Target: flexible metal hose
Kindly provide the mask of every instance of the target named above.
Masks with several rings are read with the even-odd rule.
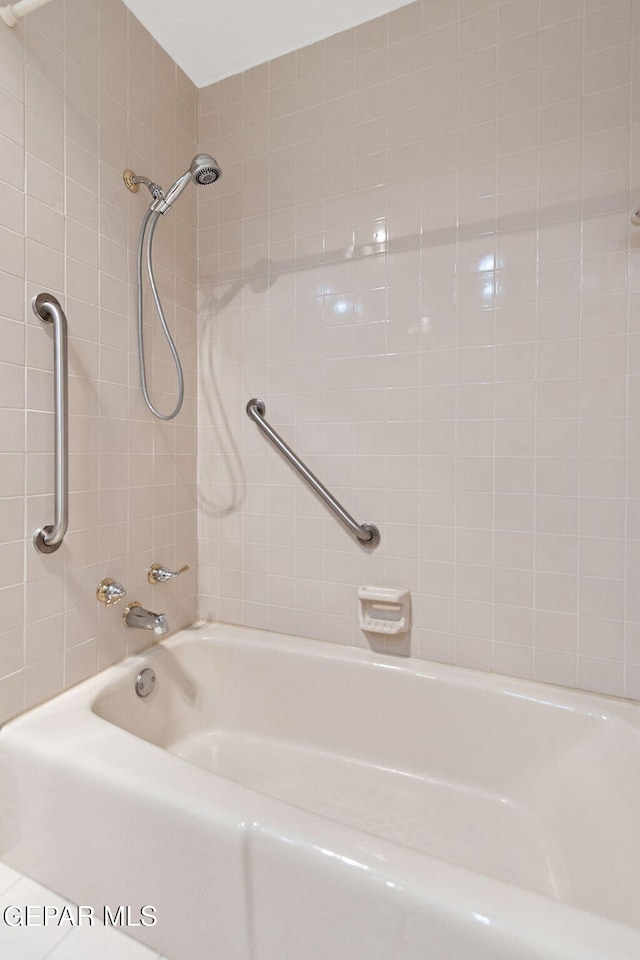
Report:
[[[153,236],[160,214],[150,206],[143,218],[140,231],[137,252],[137,333],[141,387],[147,407],[156,418],[167,421],[176,417],[182,406],[184,398],[184,377],[179,355],[168,327],[158,292],[152,262],[152,250]],[[143,309],[142,264],[147,226],[148,232],[146,239],[146,267],[150,285],[160,322],[175,364],[178,383],[178,401],[173,411],[168,414],[162,414],[153,405],[148,393],[144,350]]]

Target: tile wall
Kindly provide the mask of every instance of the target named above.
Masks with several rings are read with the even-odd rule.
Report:
[[[404,585],[412,590],[414,623],[410,638],[382,649],[640,699],[640,233],[630,228],[629,213],[640,206],[637,94],[640,7],[629,0],[425,0],[199,91],[199,141],[225,168],[219,191],[199,196],[199,522],[200,614],[350,644],[368,644],[355,619],[357,584]],[[359,520],[372,520],[381,527],[382,545],[372,555],[354,543],[245,416],[245,403],[255,395],[266,400],[267,417]]]
[[[629,225],[629,211],[640,205],[636,90],[638,9],[630,0],[425,0],[198,92],[118,0],[56,0],[12,30],[0,24],[0,633],[0,721],[128,654],[141,640],[120,626],[120,610],[97,608],[94,585],[107,574],[124,582],[131,598],[167,612],[175,628],[195,617],[195,575],[153,590],[144,574],[153,559],[177,565],[195,560],[195,300],[199,294],[199,550],[201,615],[348,643],[368,644],[355,622],[355,589],[361,582],[411,587],[415,627],[397,652],[640,698],[640,381],[637,260],[640,241]],[[167,185],[186,166],[197,144],[219,158],[225,174],[215,191],[188,191],[157,234],[158,275],[185,364],[188,397],[177,425],[153,421],[140,400],[134,330],[134,248],[147,197],[126,193],[120,177],[126,164]],[[51,335],[25,305],[43,289],[61,298],[70,327],[71,525],[64,549],[45,559],[34,552],[30,536],[52,513]],[[383,545],[372,555],[354,543],[273,451],[243,411],[255,394],[265,398],[268,417],[356,517],[380,525]],[[172,371],[162,343],[150,333],[153,396],[169,409]],[[199,286],[194,272],[196,199],[199,212]]]
[[[150,588],[144,571],[154,560],[169,564],[195,562],[195,197],[193,191],[159,224],[156,243],[158,279],[185,364],[187,399],[178,423],[154,422],[139,395],[134,318],[134,251],[139,223],[149,198],[128,193],[121,180],[126,165],[167,185],[187,166],[195,151],[196,89],[118,0],[58,0],[32,14],[13,30],[0,23],[0,721],[122,658],[147,640],[121,624],[122,606],[100,610],[94,592],[101,577],[114,576],[128,588],[129,598],[168,613],[173,629],[192,621],[195,615],[195,578],[193,572],[182,577],[176,585]],[[64,547],[46,558],[36,553],[30,542],[35,528],[52,520],[52,333],[30,310],[31,297],[42,290],[60,298],[69,320],[70,526]],[[166,394],[153,389],[153,381],[173,384],[173,373],[161,341],[148,334],[152,355],[152,392],[159,407],[170,409],[175,400],[170,387]]]

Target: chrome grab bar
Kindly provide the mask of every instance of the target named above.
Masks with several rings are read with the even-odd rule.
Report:
[[[374,548],[380,543],[380,533],[376,525],[369,522],[358,524],[321,482],[308,468],[264,418],[266,408],[263,400],[254,397],[247,403],[246,410],[247,414],[260,428],[284,456],[295,468],[303,478],[327,504],[350,531],[365,547]]]
[[[67,383],[67,320],[61,305],[52,294],[42,293],[33,298],[32,305],[35,314],[43,321],[53,323],[54,343],[54,423],[55,445],[54,470],[55,476],[55,516],[54,523],[39,528],[34,534],[33,541],[35,549],[44,554],[53,553],[60,547],[68,527],[68,438]]]

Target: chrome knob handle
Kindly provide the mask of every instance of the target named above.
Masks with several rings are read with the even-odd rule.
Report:
[[[111,605],[116,603],[126,596],[126,591],[123,586],[111,578],[105,578],[99,584],[96,591],[96,596],[98,601],[107,605]]]
[[[152,584],[162,583],[178,576],[190,569],[190,565],[185,565],[176,571],[172,571],[160,564],[153,564],[148,572],[148,581]]]

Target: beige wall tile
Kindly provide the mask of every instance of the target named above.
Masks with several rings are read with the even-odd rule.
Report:
[[[135,474],[136,446],[129,454],[127,418],[139,391],[136,368],[132,276],[127,273],[145,198],[128,196],[118,172],[134,162],[145,175],[161,177],[154,164],[153,141],[129,135],[126,111],[128,28],[130,61],[137,66],[154,54],[154,43],[118,0],[80,4],[47,6],[30,17],[19,36],[2,33],[10,46],[0,59],[0,226],[3,254],[1,325],[5,346],[0,394],[3,439],[0,476],[0,516],[4,518],[0,548],[0,589],[5,633],[0,672],[4,719],[58,692],[127,653],[127,639],[122,625],[100,620],[94,587],[103,575],[121,576],[128,589],[144,590],[145,562],[195,562],[195,528],[187,522],[176,524],[177,498],[166,497],[167,478],[175,478],[175,443],[169,453],[158,440],[160,428],[137,406],[138,428],[145,431],[150,466],[144,504],[151,523],[144,542],[146,555],[123,567],[119,562],[138,542],[129,526],[128,482]],[[64,547],[50,558],[37,555],[30,543],[34,528],[49,520],[52,504],[51,341],[27,302],[40,289],[50,290],[61,297],[69,322],[70,481],[71,491],[70,528]],[[193,131],[194,88],[166,57],[156,52],[157,93],[146,102],[149,123],[162,114],[171,148],[167,176],[174,179],[195,151]],[[171,224],[158,245],[163,255],[163,281],[173,290],[176,269],[188,276],[195,247],[195,201],[180,210],[180,241],[187,254],[180,256]],[[178,604],[171,588],[164,599],[173,629],[191,622],[195,614],[195,581],[182,585]],[[181,338],[187,357],[192,356],[196,324],[192,295],[183,297]],[[193,454],[181,457],[181,508],[194,502],[195,463]],[[119,169],[112,174],[98,160],[100,139],[105,159]],[[191,430],[188,419],[173,426],[173,434]],[[106,529],[100,537],[98,524],[101,501]],[[123,486],[122,497],[114,499],[113,479]],[[27,166],[26,198],[21,169]],[[127,210],[133,224],[127,237]]]
[[[415,622],[410,648],[414,655],[634,697],[640,687],[633,638],[640,607],[625,601],[625,575],[640,579],[640,500],[625,501],[640,491],[640,406],[635,343],[628,333],[629,211],[638,201],[628,191],[631,104],[630,3],[620,2],[584,11],[580,2],[443,3],[414,4],[269,64],[269,140],[255,141],[252,72],[199,91],[201,146],[232,162],[233,181],[222,179],[218,206],[199,196],[200,290],[199,422],[199,513],[200,613],[356,645],[366,643],[352,619],[356,585],[367,582],[412,586]],[[356,516],[380,523],[383,541],[373,556],[358,548],[243,416],[246,400],[259,393],[267,402],[268,417]],[[206,119],[222,103],[234,104],[228,143]]]

